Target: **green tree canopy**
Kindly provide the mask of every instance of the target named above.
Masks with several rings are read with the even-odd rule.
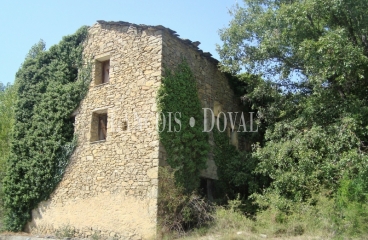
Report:
[[[30,218],[32,209],[36,207],[39,202],[47,199],[61,178],[69,158],[75,146],[73,120],[70,116],[72,112],[83,98],[88,88],[89,82],[89,70],[84,65],[82,56],[84,40],[87,36],[87,27],[82,27],[73,35],[65,36],[59,44],[53,46],[45,52],[45,45],[42,40],[32,47],[24,62],[16,75],[17,95],[17,101],[15,105],[15,121],[12,136],[10,152],[7,163],[7,171],[4,181],[4,190],[5,196],[4,201],[7,215],[5,220],[6,228],[12,231],[20,231]]]
[[[14,122],[14,109],[16,98],[16,87],[10,84],[4,85],[0,83],[0,189],[2,189],[2,181],[4,177],[6,170],[6,159],[8,158],[10,150],[11,132]],[[0,228],[2,228],[3,208],[3,193],[4,192],[0,191]]]
[[[298,200],[304,199],[321,187],[335,189],[344,174],[352,176],[366,172],[368,160],[366,153],[368,142],[368,26],[368,0],[244,0],[244,6],[237,5],[232,11],[233,18],[228,27],[221,30],[220,35],[224,45],[218,47],[224,70],[234,73],[238,73],[245,70],[249,73],[262,75],[265,81],[250,89],[244,91],[244,101],[257,109],[261,124],[266,124],[265,145],[258,147],[254,154],[259,160],[257,171],[270,177],[273,181],[271,188],[287,198]],[[265,93],[273,98],[264,99]],[[262,102],[257,100],[266,99]]]
[[[0,171],[0,180],[2,177],[5,169],[4,169],[3,165],[7,155],[8,155],[10,147],[11,131],[14,121],[14,107],[16,99],[16,89],[14,85],[9,84],[5,86],[0,83],[0,166],[1,164]]]
[[[44,51],[46,50],[46,44],[41,38],[38,43],[32,46],[28,54],[26,55],[26,59],[30,59],[28,58],[35,59],[40,54]]]
[[[237,72],[243,67],[247,72],[277,75],[282,79],[290,79],[292,72],[297,72],[305,76],[305,80],[312,81],[318,84],[326,83],[346,86],[353,81],[365,78],[367,70],[368,42],[368,19],[366,18],[368,2],[364,0],[302,0],[244,0],[244,7],[236,6],[232,13],[234,17],[229,27],[221,30],[220,35],[224,43],[218,50],[226,70]]]

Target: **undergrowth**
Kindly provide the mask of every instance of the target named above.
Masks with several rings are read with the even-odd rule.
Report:
[[[172,238],[185,235],[188,230],[195,228],[199,228],[207,226],[213,221],[213,216],[211,213],[213,210],[213,206],[195,192],[188,194],[184,188],[175,184],[175,172],[168,166],[166,167],[160,167],[159,171],[159,187],[160,191],[158,201],[158,206],[159,224],[161,229],[159,233],[161,237]]]
[[[268,193],[254,197],[261,208],[256,215],[247,215],[240,210],[244,208],[240,199],[230,200],[227,206],[217,206],[212,216],[214,220],[211,225],[193,230],[183,239],[197,239],[203,236],[210,236],[216,239],[260,239],[265,238],[298,239],[365,239],[368,235],[368,204],[354,200],[350,197],[357,185],[352,185],[352,180],[345,180],[341,183],[338,196],[332,196],[326,191],[322,191],[313,195],[309,202],[293,202],[285,199],[274,193]]]

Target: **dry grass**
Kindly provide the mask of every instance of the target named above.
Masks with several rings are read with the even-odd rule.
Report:
[[[246,240],[267,239],[308,240],[327,239],[339,238],[333,234],[333,229],[329,220],[325,214],[328,214],[331,209],[321,203],[321,206],[314,208],[299,209],[300,211],[293,213],[285,220],[280,211],[272,209],[258,213],[255,221],[248,218],[234,207],[217,207],[214,217],[214,222],[210,227],[197,229],[187,234],[182,240],[192,240],[196,239],[205,240],[233,240],[248,239]],[[320,213],[318,217],[315,215],[316,211]]]

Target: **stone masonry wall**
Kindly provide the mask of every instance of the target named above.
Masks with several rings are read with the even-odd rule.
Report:
[[[133,239],[148,238],[155,235],[157,218],[157,200],[159,143],[157,131],[155,131],[156,93],[161,80],[162,70],[162,31],[145,27],[114,25],[101,22],[91,27],[89,31],[89,39],[85,44],[84,58],[97,66],[100,61],[110,60],[110,83],[98,84],[97,79],[98,75],[93,67],[92,77],[94,76],[87,95],[76,111],[75,122],[75,130],[78,136],[78,145],[65,172],[63,179],[49,200],[42,203],[33,212],[32,222],[28,224],[28,228],[34,233],[44,234],[53,233],[58,229],[68,226],[74,228],[78,237],[89,237],[95,233],[105,237],[116,237],[126,239]],[[107,140],[91,142],[91,133],[95,132],[98,127],[92,116],[107,113],[108,118],[107,123]]]
[[[215,112],[216,108],[223,112],[240,112],[240,100],[235,97],[233,92],[229,85],[228,80],[224,74],[218,70],[218,62],[214,59],[204,55],[194,47],[186,43],[188,40],[181,40],[166,32],[163,35],[162,45],[163,43],[163,67],[173,68],[181,62],[184,57],[189,65],[197,81],[198,94],[201,102],[202,108],[210,108]],[[211,152],[207,164],[207,169],[202,172],[200,176],[212,179],[217,179],[217,169],[213,159],[212,153]],[[160,146],[160,158],[164,165],[166,156],[163,146]],[[213,137],[210,131],[210,142],[213,146]],[[210,117],[210,113],[208,112],[207,116]],[[210,119],[207,120],[209,124]]]
[[[157,225],[158,165],[165,165],[165,149],[160,145],[156,124],[156,95],[164,72],[163,66],[172,68],[181,62],[182,57],[186,58],[196,78],[199,97],[203,107],[226,112],[239,112],[239,104],[228,84],[227,78],[217,68],[217,61],[197,49],[196,44],[186,40],[179,39],[174,31],[160,26],[137,25],[124,22],[110,22],[98,21],[89,31],[89,37],[85,44],[84,57],[86,61],[93,65],[92,74],[93,78],[87,95],[75,112],[75,131],[78,136],[78,145],[70,160],[63,179],[48,201],[42,202],[32,213],[32,220],[27,227],[31,232],[41,234],[52,234],[66,226],[74,228],[76,237],[91,237],[94,233],[106,238],[135,239],[146,239],[155,236]],[[106,140],[95,141],[99,139],[99,116],[107,114],[107,135]],[[212,154],[209,154],[208,169],[202,172],[203,177],[217,179],[216,169]],[[110,60],[109,83],[102,83],[100,78],[103,64],[106,60]],[[210,144],[214,143],[210,133]]]

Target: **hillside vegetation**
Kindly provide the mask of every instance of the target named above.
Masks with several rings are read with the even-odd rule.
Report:
[[[240,154],[228,159],[220,170],[227,184],[228,194],[233,200],[239,192],[243,205],[239,205],[239,210],[250,215],[252,229],[273,236],[302,235],[311,233],[326,237],[337,238],[363,238],[368,236],[368,213],[367,209],[368,177],[368,24],[368,2],[364,0],[329,0],[281,1],[245,0],[243,6],[237,6],[231,11],[233,18],[227,28],[221,29],[220,33],[223,43],[218,47],[223,69],[239,76],[232,81],[244,103],[245,110],[253,109],[257,111],[259,130],[258,134],[243,136],[253,142],[252,152],[248,154]]]

